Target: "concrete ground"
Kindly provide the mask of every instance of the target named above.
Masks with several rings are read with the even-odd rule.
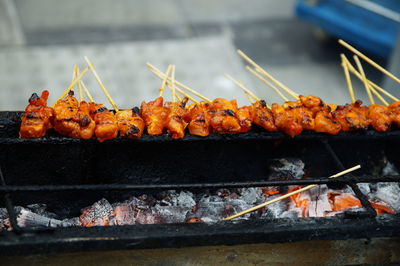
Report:
[[[147,70],[145,63],[150,62],[164,70],[170,62],[177,66],[177,79],[211,98],[219,97],[237,98],[242,105],[247,101],[240,90],[223,76],[226,71],[241,80],[260,97],[266,99],[269,103],[282,101],[268,88],[247,72],[240,58],[235,52],[237,48],[241,49],[285,84],[300,94],[314,93],[334,103],[349,102],[342,71],[339,62],[339,48],[335,41],[321,41],[315,37],[315,29],[297,20],[294,16],[294,0],[222,0],[218,1],[208,0],[121,1],[103,0],[65,1],[40,0],[0,0],[0,78],[0,86],[3,97],[0,98],[0,110],[20,110],[24,108],[30,93],[44,89],[50,90],[50,103],[54,101],[68,85],[71,79],[73,65],[86,66],[82,56],[86,55],[92,60],[104,83],[121,108],[129,108],[156,96],[160,81]],[[95,81],[89,73],[84,79],[98,102],[106,101]],[[365,100],[365,94],[360,83],[356,87],[358,97]],[[380,80],[380,76],[371,71],[371,79]]]

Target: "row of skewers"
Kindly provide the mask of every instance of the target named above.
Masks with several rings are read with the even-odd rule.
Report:
[[[118,137],[139,139],[145,131],[150,135],[170,134],[173,139],[183,138],[187,128],[190,134],[204,137],[212,133],[226,133],[230,134],[248,132],[255,125],[271,132],[281,131],[293,137],[306,130],[335,135],[342,131],[364,130],[370,126],[380,132],[388,131],[394,125],[400,126],[400,101],[394,96],[366,78],[358,56],[400,83],[399,79],[381,67],[350,45],[340,40],[339,42],[353,52],[358,71],[343,54],[341,55],[343,67],[352,103],[344,105],[327,104],[317,96],[302,96],[287,87],[262,68],[240,50],[238,52],[251,66],[246,66],[247,70],[277,93],[285,102],[281,105],[274,103],[270,106],[252,92],[240,81],[227,74],[225,75],[241,88],[250,101],[250,105],[238,107],[236,100],[228,100],[221,98],[211,100],[202,94],[175,80],[175,65],[169,65],[165,73],[148,63],[149,70],[162,80],[159,95],[155,100],[141,103],[140,110],[137,106],[128,110],[119,110],[100,78],[89,59],[85,57],[88,66],[80,73],[78,66],[74,66],[74,74],[71,84],[51,107],[47,106],[48,91],[43,91],[40,98],[35,92],[31,97],[23,115],[19,134],[21,138],[40,138],[45,136],[48,130],[53,129],[62,135],[74,138],[89,139],[94,136],[101,142]],[[113,108],[114,112],[108,109],[102,104],[95,103],[89,91],[81,79],[90,69]],[[355,98],[350,77],[351,72],[364,83],[371,105],[365,106]],[[167,87],[172,91],[173,102],[164,102],[163,94]],[[390,104],[382,97],[381,93],[395,101]],[[373,95],[374,94],[383,104],[376,104]],[[75,86],[79,91],[79,102],[75,95]],[[89,102],[84,101],[84,94],[88,97]]]

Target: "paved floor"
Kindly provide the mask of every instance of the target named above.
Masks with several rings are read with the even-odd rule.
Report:
[[[315,38],[314,29],[293,17],[294,0],[281,1],[277,0],[266,1],[260,0],[187,1],[181,0],[120,1],[116,4],[110,0],[59,1],[43,0],[0,0],[0,4],[6,7],[0,14],[0,21],[5,33],[0,41],[0,85],[3,97],[0,98],[0,110],[10,110],[23,109],[30,94],[41,89],[50,89],[52,102],[70,82],[72,65],[76,63],[84,67],[83,55],[88,55],[94,63],[105,84],[121,107],[126,108],[139,104],[141,100],[153,98],[160,82],[147,71],[144,63],[148,61],[163,69],[169,63],[177,64],[177,79],[211,97],[221,96],[229,98],[238,98],[241,103],[246,103],[240,90],[222,76],[225,71],[240,79],[259,96],[270,102],[281,101],[275,94],[247,72],[234,49],[240,48],[284,83],[301,94],[315,93],[335,103],[348,102],[343,75],[338,61],[340,49],[334,41],[322,42]],[[85,78],[91,90],[99,90],[92,78]],[[356,86],[358,97],[366,99],[362,86]],[[94,92],[97,101],[105,101],[100,92]],[[372,78],[379,81],[381,76],[369,72]]]

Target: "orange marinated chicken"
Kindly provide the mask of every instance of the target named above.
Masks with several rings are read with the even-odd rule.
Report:
[[[166,125],[167,118],[169,114],[169,108],[163,106],[163,99],[160,95],[156,100],[148,102],[142,102],[141,107],[141,115],[145,122],[148,135],[159,135],[163,133]]]
[[[392,120],[399,128],[400,126],[400,101],[396,101],[396,102],[391,103],[388,107],[389,110],[391,115]]]
[[[324,103],[321,98],[315,96],[309,95],[311,96],[299,96],[300,100],[304,107],[311,111],[313,115],[314,121],[314,132],[326,133],[330,134],[335,135],[339,133],[341,129],[341,125],[333,119],[331,112],[331,106]],[[333,105],[332,107],[336,109]]]
[[[390,128],[393,120],[390,112],[388,107],[386,106],[381,105],[377,104],[373,104],[369,106],[368,111],[368,116],[371,121],[371,124],[373,128],[377,131],[382,132],[388,131]]]
[[[189,108],[188,116],[187,121],[189,121],[188,129],[190,134],[200,136],[208,136],[210,133],[210,118],[211,120],[209,113],[208,114],[209,103],[202,101],[202,102],[194,104]]]
[[[273,117],[275,122],[275,126],[280,130],[292,137],[293,137],[302,133],[303,128],[300,123],[296,121],[295,117],[292,116],[284,107],[274,103],[273,105],[272,103],[272,109]]]
[[[139,114],[140,112],[139,108],[135,107],[135,108],[129,110],[125,110],[119,111],[115,114],[119,131],[119,135],[122,137],[137,139],[141,138],[142,135],[145,127],[145,123],[143,119],[141,118]]]
[[[277,131],[277,127],[276,127],[272,111],[268,108],[266,103],[263,99],[252,104],[252,119],[253,123],[263,128],[268,131]]]
[[[238,109],[236,100],[229,101],[222,98],[218,98],[211,102],[209,110],[210,118],[211,116],[210,123],[211,127],[214,133],[237,133],[241,131],[241,127],[237,118],[236,117],[235,113]]]
[[[362,106],[362,101],[358,100],[352,104],[347,104],[343,106],[338,106],[336,110],[332,113],[335,120],[341,124],[342,131],[361,130],[366,129],[370,125],[370,121],[368,117],[368,107]]]
[[[302,126],[304,130],[314,130],[315,124],[313,111],[303,106],[303,104],[299,101],[292,102],[288,101],[290,102],[285,102],[283,105],[284,107],[290,115],[292,117],[294,117],[297,122]]]
[[[50,93],[46,90],[42,92],[41,97],[40,97],[34,92],[29,99],[29,103],[21,119],[21,124],[19,134],[20,138],[39,138],[44,137],[48,129],[52,127],[51,123],[54,115],[54,111],[52,107],[47,107],[47,100]]]
[[[101,104],[90,103],[90,113],[92,117],[96,124],[95,130],[95,134],[97,138],[100,142],[107,140],[116,138],[118,135],[118,127],[117,120],[114,114]]]
[[[91,118],[89,110],[89,105],[83,100],[80,105],[74,95],[73,91],[70,91],[66,97],[57,101],[54,107],[54,111],[55,115],[54,120],[54,128],[59,134],[75,138],[89,139],[93,136],[95,128],[95,121]]]
[[[173,139],[178,139],[183,138],[185,134],[185,130],[188,124],[184,119],[187,115],[188,111],[185,107],[188,100],[187,96],[180,102],[169,102],[165,105],[170,109],[169,114],[167,118],[166,127],[169,133]]]
[[[236,116],[239,121],[239,123],[241,127],[240,132],[247,132],[251,130],[253,119],[253,107],[251,106],[241,106],[236,112]]]
[[[331,112],[325,111],[318,111],[314,119],[315,123],[315,127],[314,130],[315,132],[331,134],[332,135],[336,135],[340,132],[341,128],[341,124],[334,120],[334,119]]]

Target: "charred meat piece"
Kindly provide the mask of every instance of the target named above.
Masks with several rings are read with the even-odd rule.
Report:
[[[256,102],[252,104],[252,112],[253,118],[252,116],[253,123],[267,130],[268,131],[277,131],[277,127],[275,124],[273,113],[267,106],[266,102],[263,100]]]
[[[362,130],[367,129],[371,122],[368,116],[368,107],[362,106],[362,101],[358,100],[352,104],[347,104],[343,106],[338,106],[336,110],[332,113],[335,120],[340,123],[341,127],[343,131]]]
[[[187,115],[188,111],[185,107],[188,100],[187,96],[180,102],[170,102],[166,104],[166,107],[170,109],[169,114],[167,118],[166,127],[169,133],[173,139],[179,139],[183,138],[185,134],[185,130],[188,124],[184,119]]]
[[[299,135],[303,130],[302,126],[301,125],[291,114],[292,113],[287,112],[284,107],[277,104],[273,104],[272,106],[272,110],[273,116],[275,122],[275,126],[280,130],[292,137]]]
[[[239,123],[241,127],[240,132],[247,132],[251,130],[253,119],[253,107],[251,106],[241,106],[236,112],[236,116],[239,121]]]
[[[390,128],[393,120],[390,112],[388,107],[382,105],[376,104],[374,104],[369,106],[368,111],[368,116],[371,122],[372,127],[377,131],[382,132],[388,131]]]
[[[83,101],[79,104],[77,100],[74,96],[73,91],[70,91],[66,97],[62,99],[58,100],[54,107],[55,118],[54,119],[54,129],[62,135],[71,137],[76,138],[89,139],[93,136],[95,128],[95,121],[91,118],[89,110],[89,105]]]
[[[189,107],[189,111],[185,119],[189,122],[188,128],[190,134],[204,137],[209,135],[210,133],[210,115],[208,112],[209,107],[209,103],[207,103],[203,101],[204,102],[196,103]]]
[[[147,102],[142,102],[141,107],[141,115],[145,122],[148,135],[158,135],[163,134],[166,123],[167,118],[169,114],[169,109],[163,106],[163,97],[159,97],[153,101]]]
[[[116,138],[118,135],[118,127],[117,120],[114,114],[101,104],[90,103],[89,110],[90,108],[90,113],[92,117],[96,124],[95,130],[95,134],[97,138],[100,142],[107,140]]]
[[[396,102],[391,103],[388,107],[393,122],[399,127],[400,127],[400,101],[396,101]]]
[[[115,116],[116,116],[119,133],[120,136],[129,138],[138,139],[142,136],[145,127],[145,123],[143,119],[141,118],[139,114],[139,110],[135,109],[129,109],[131,110],[126,110],[118,111]]]
[[[235,113],[238,109],[236,100],[229,101],[222,98],[218,98],[210,103],[210,107],[209,112],[211,118],[210,123],[213,133],[237,133],[241,131],[241,127],[237,118],[236,117]]]
[[[39,138],[44,137],[48,129],[52,127],[51,123],[54,115],[54,111],[52,107],[47,107],[47,100],[50,93],[46,90],[42,92],[41,97],[40,97],[35,93],[30,97],[29,102],[21,119],[21,124],[19,134],[21,138]]]

